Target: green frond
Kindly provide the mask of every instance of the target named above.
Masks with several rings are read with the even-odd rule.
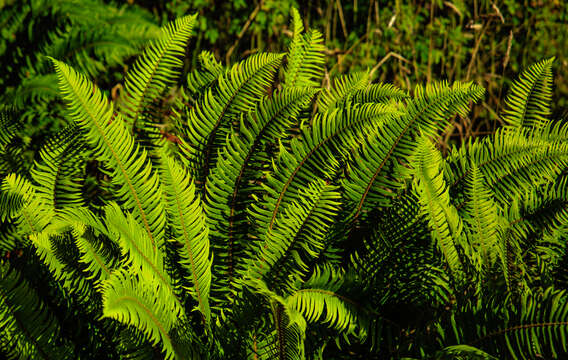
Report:
[[[129,126],[135,126],[143,111],[157,99],[168,86],[175,82],[183,65],[182,58],[196,20],[196,15],[181,17],[171,22],[162,29],[162,35],[155,42],[150,45],[138,59],[126,76],[125,83],[125,95],[119,108]]]
[[[519,78],[513,84],[505,101],[505,110],[502,116],[509,128],[516,129],[524,127],[535,128],[539,128],[547,124],[551,114],[550,105],[552,97],[552,64],[555,58],[550,58],[531,65],[519,75]]]
[[[259,359],[286,359],[299,360],[305,358],[304,339],[305,341],[306,322],[302,315],[293,307],[289,306],[284,298],[271,291],[261,279],[252,279],[247,282],[247,286],[253,289],[255,294],[268,303],[271,311],[270,321],[263,325],[261,329],[254,329],[250,331],[254,340],[251,357]]]
[[[0,213],[2,221],[11,218],[15,218],[15,221],[23,231],[26,236],[30,234],[41,232],[48,224],[53,214],[52,209],[45,205],[40,197],[36,195],[33,185],[27,179],[15,174],[10,174],[4,178],[1,188],[2,192],[0,198],[0,207],[3,211]]]
[[[347,102],[357,94],[365,89],[369,86],[370,78],[369,72],[360,72],[352,74],[339,76],[333,80],[333,84],[330,89],[326,89],[321,93],[317,103],[318,109],[319,112],[323,113],[327,111],[331,111],[339,105]]]
[[[168,215],[168,221],[172,229],[170,234],[177,241],[176,248],[182,259],[180,263],[187,271],[188,275],[186,280],[193,285],[190,292],[199,305],[199,310],[209,322],[210,315],[209,302],[208,298],[211,285],[211,269],[212,263],[210,259],[209,242],[209,231],[199,196],[195,192],[195,185],[190,180],[188,172],[178,163],[163,151],[161,162],[161,173],[167,200],[166,208]]]
[[[103,316],[114,319],[126,325],[133,326],[143,333],[152,344],[159,345],[167,360],[177,358],[169,333],[178,321],[182,309],[171,308],[156,292],[152,283],[148,284],[142,281],[137,281],[127,273],[122,270],[114,273],[110,279],[105,282],[103,292]]]
[[[238,120],[240,114],[249,111],[260,100],[271,83],[275,73],[282,60],[282,55],[272,54],[260,54],[254,55],[226,70],[206,92],[196,105],[187,111],[187,123],[181,130],[186,138],[186,143],[180,147],[185,153],[196,182],[203,183],[208,175],[210,169],[215,163],[218,149],[224,145],[233,122]]]
[[[566,137],[565,133],[568,127],[560,125],[549,125],[539,130],[529,129],[522,129],[514,132],[503,129],[499,130],[494,134],[481,140],[471,141],[459,149],[453,149],[448,156],[445,175],[448,182],[456,193],[460,194],[463,187],[463,180],[468,176],[472,167],[476,166],[486,179],[488,185],[494,193],[497,201],[504,205],[522,197],[533,189],[551,182],[559,175],[568,164],[568,149],[565,141]],[[456,202],[461,207],[464,199],[460,197],[455,197]]]
[[[19,111],[12,107],[0,106],[0,151],[2,151],[6,145],[8,145],[17,134],[21,127],[18,117],[19,117]]]
[[[46,359],[66,358],[71,355],[67,344],[61,337],[59,324],[53,312],[48,306],[16,270],[11,269],[8,264],[0,263],[0,355],[7,359]]]
[[[73,225],[72,235],[75,241],[75,243],[81,254],[80,261],[87,266],[86,270],[90,275],[89,279],[95,280],[97,285],[101,286],[105,280],[109,279],[117,263],[116,259],[112,253],[110,248],[107,246],[91,232],[89,230],[84,224],[77,223]]]
[[[259,177],[257,167],[250,165],[264,161],[263,151],[267,145],[285,135],[285,130],[289,128],[295,120],[298,113],[307,106],[316,92],[314,89],[301,89],[292,88],[274,92],[270,98],[266,97],[248,114],[241,118],[239,132],[230,136],[207,180],[206,187],[207,194],[206,205],[207,216],[211,230],[212,243],[215,249],[214,267],[217,274],[226,273],[217,280],[216,287],[225,288],[234,281],[235,269],[237,265],[241,260],[245,246],[248,223],[245,210],[250,201],[251,188],[248,182]]]
[[[458,250],[462,229],[462,222],[456,208],[450,204],[449,190],[444,179],[442,168],[442,155],[427,138],[423,138],[419,141],[414,167],[414,177],[413,188],[417,195],[421,207],[421,211],[427,218],[432,233],[432,237],[444,257],[446,262],[454,275],[458,275],[463,268]]]
[[[71,117],[83,131],[85,140],[91,145],[104,160],[108,167],[112,168],[113,182],[120,187],[118,195],[127,208],[133,209],[136,219],[142,223],[155,248],[163,241],[165,221],[164,207],[161,201],[162,196],[157,173],[153,172],[145,150],[136,144],[119,115],[115,116],[108,101],[96,87],[88,81],[85,77],[63,63],[52,59],[58,76],[61,91],[67,101]]]
[[[408,98],[409,96],[407,92],[391,84],[385,83],[377,83],[375,84],[371,84],[364,89],[354,91],[349,98],[352,102],[359,103],[386,103],[392,101],[401,101]]]
[[[127,267],[132,277],[137,277],[140,282],[155,284],[156,288],[154,291],[159,298],[172,309],[177,307],[181,308],[173,285],[173,281],[165,269],[164,258],[160,250],[156,251],[149,237],[140,224],[134,219],[133,215],[129,213],[125,215],[115,202],[106,207],[106,223],[113,238],[120,246],[124,260],[122,265]]]
[[[55,235],[48,232],[41,232],[30,235],[31,243],[35,249],[37,254],[40,259],[49,269],[53,277],[57,280],[63,282],[63,286],[68,289],[71,287],[72,280],[72,276],[69,269],[64,262],[59,259],[56,253],[53,241],[58,236],[61,238],[64,235]]]
[[[473,167],[467,180],[466,187],[466,194],[468,201],[463,211],[464,215],[465,231],[473,248],[474,253],[469,256],[474,258],[480,256],[484,266],[492,266],[498,261],[504,269],[505,277],[507,274],[507,265],[505,243],[502,238],[503,234],[504,220],[501,216],[501,210],[492,198],[492,194],[485,184],[485,180],[482,173],[475,167]],[[474,263],[476,259],[472,259]]]
[[[79,129],[72,125],[48,140],[39,153],[41,161],[36,161],[34,166],[31,171],[32,178],[37,185],[35,187],[37,195],[45,205],[54,210],[62,207],[71,206],[82,206],[84,201],[82,195],[82,171],[83,167],[81,162],[87,149],[81,142]]]
[[[288,305],[294,307],[305,318],[308,323],[321,322],[337,330],[349,333],[353,333],[356,329],[359,323],[357,310],[358,304],[341,294],[339,292],[343,284],[343,274],[330,268],[325,268],[321,269],[316,269],[311,277],[296,291],[286,298]]]
[[[291,26],[293,30],[293,40],[297,40],[301,39],[301,36],[304,30],[303,20],[302,22],[301,16],[297,8],[293,7],[290,9],[292,18],[291,21]]]
[[[451,87],[444,83],[438,83],[424,89],[417,87],[415,94],[415,98],[407,102],[406,110],[402,116],[387,118],[378,128],[375,133],[367,137],[350,166],[347,178],[343,183],[346,196],[353,208],[353,219],[357,219],[361,214],[365,214],[377,206],[386,206],[390,203],[390,199],[399,191],[404,181],[410,174],[404,166],[400,166],[400,162],[407,163],[415,149],[415,138],[421,134],[428,137],[433,137],[446,126],[449,117],[457,113],[461,114],[466,113],[470,102],[478,100],[484,93],[483,89],[470,83],[466,84],[456,83]]]
[[[288,50],[287,59],[287,65],[284,74],[284,87],[319,87],[324,71],[325,58],[323,52],[325,49],[322,34],[316,30],[311,30],[304,34],[304,28],[301,18],[297,9],[292,8],[292,16],[293,38]]]
[[[291,152],[282,149],[275,171],[267,175],[266,183],[263,187],[267,194],[260,203],[261,207],[257,207],[254,217],[260,232],[268,231],[272,228],[279,212],[287,206],[290,202],[298,199],[300,189],[306,188],[310,179],[315,176],[331,180],[336,174],[341,164],[349,154],[350,150],[356,148],[368,132],[372,131],[381,124],[398,115],[397,111],[392,106],[381,104],[356,104],[322,114],[318,114],[314,119],[311,126],[302,128],[302,137],[293,139],[290,144]]]
[[[566,340],[566,333],[568,329],[568,304],[565,291],[548,288],[541,294],[524,294],[518,303],[510,304],[508,300],[490,299],[484,299],[476,304],[470,304],[462,308],[451,319],[453,331],[445,334],[455,340],[446,339],[445,344],[468,344],[480,349],[497,358],[523,359],[548,358],[564,358],[568,352],[568,344]],[[471,326],[457,326],[465,323]]]
[[[72,27],[66,31],[50,32],[41,53],[63,61],[90,77],[97,77],[108,68],[119,65],[126,59],[139,53],[146,42],[156,39],[160,36],[159,28],[154,25],[138,20],[131,23],[114,23],[92,28],[87,31],[82,26]],[[42,73],[48,65],[41,56],[35,65],[37,71]]]
[[[322,181],[315,181],[307,186],[300,194],[302,203],[293,202],[282,212],[276,220],[273,228],[265,234],[259,234],[258,250],[253,252],[257,254],[257,259],[247,267],[250,274],[263,279],[272,290],[278,293],[288,293],[294,289],[293,280],[300,278],[308,272],[308,263],[319,255],[323,248],[326,233],[333,223],[338,212],[340,195],[336,186],[327,185]]]
[[[188,73],[187,78],[187,88],[191,94],[200,94],[216,80],[222,73],[224,69],[221,63],[217,61],[212,53],[208,51],[202,51],[198,56],[198,68]]]

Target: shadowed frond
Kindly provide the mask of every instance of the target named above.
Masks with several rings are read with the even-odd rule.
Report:
[[[66,358],[71,355],[69,346],[65,341],[61,341],[60,325],[48,306],[22,277],[16,270],[10,269],[9,264],[0,263],[0,353],[8,359],[18,360],[33,359],[45,359]]]
[[[82,196],[83,166],[82,162],[88,149],[81,143],[79,128],[73,125],[65,129],[49,140],[42,148],[40,152],[41,161],[36,162],[31,171],[31,174],[37,186],[35,186],[37,194],[42,200],[45,205],[55,210],[62,207],[71,206],[82,206],[84,201]]]

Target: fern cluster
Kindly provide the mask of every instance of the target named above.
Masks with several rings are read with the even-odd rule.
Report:
[[[567,355],[568,302],[566,274],[568,222],[568,129],[564,122],[550,119],[552,58],[530,66],[511,87],[502,118],[506,125],[488,137],[472,139],[443,155],[435,144],[455,116],[467,117],[470,105],[483,97],[484,89],[472,83],[437,83],[417,88],[410,94],[389,84],[373,83],[369,71],[335,78],[327,88],[320,85],[324,76],[322,36],[316,29],[305,32],[298,12],[293,13],[294,38],[286,54],[259,53],[227,68],[206,52],[199,54],[200,64],[180,82],[184,56],[197,16],[182,17],[164,27],[158,40],[148,46],[126,75],[122,96],[111,101],[88,77],[62,61],[51,58],[61,97],[66,103],[69,126],[44,144],[31,171],[7,174],[1,184],[0,217],[2,221],[0,283],[0,351],[9,358],[303,359],[340,358],[561,358]],[[15,139],[14,111],[4,110],[0,119],[0,147]]]

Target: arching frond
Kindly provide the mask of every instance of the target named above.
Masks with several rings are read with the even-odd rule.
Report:
[[[375,207],[388,205],[391,197],[397,193],[402,185],[402,181],[409,177],[409,172],[400,163],[407,163],[414,150],[414,139],[421,134],[430,138],[447,125],[448,117],[457,113],[462,114],[466,112],[470,102],[478,100],[484,93],[483,89],[472,84],[455,83],[451,88],[442,82],[424,90],[418,86],[416,90],[415,98],[407,103],[406,110],[403,116],[389,118],[378,127],[376,134],[371,134],[364,143],[350,168],[347,179],[344,183],[345,192],[353,207],[353,220]]]
[[[170,308],[181,307],[174,288],[172,279],[165,269],[164,262],[164,257],[161,251],[156,251],[146,232],[130,213],[125,215],[115,202],[106,207],[106,223],[109,228],[111,235],[120,246],[123,254],[123,265],[128,267],[129,272],[141,282],[155,284],[156,288],[154,290],[164,304]]]
[[[353,333],[356,329],[359,322],[357,308],[357,304],[339,292],[343,284],[343,274],[330,268],[325,268],[321,269],[316,269],[311,277],[296,291],[286,298],[289,305],[295,307],[300,314],[302,314],[308,323],[319,322],[325,323],[329,326],[341,331],[348,333]]]
[[[211,228],[212,241],[216,252],[214,263],[216,273],[226,273],[226,275],[218,279],[216,286],[220,288],[227,288],[234,281],[235,269],[241,260],[245,246],[245,237],[247,233],[247,222],[245,209],[250,202],[251,188],[248,182],[259,177],[257,166],[251,167],[252,163],[264,161],[263,151],[267,145],[283,136],[286,130],[295,120],[296,116],[309,102],[315,93],[314,89],[297,89],[293,88],[274,92],[271,98],[265,98],[246,116],[241,118],[239,132],[231,135],[221,153],[216,164],[207,180],[206,188],[207,192],[206,209]]]
[[[370,84],[367,88],[355,91],[350,97],[350,101],[358,103],[386,103],[390,101],[401,101],[408,98],[408,93],[405,91],[391,84],[385,83],[377,83],[375,84]]]
[[[103,315],[117,320],[125,324],[134,326],[146,336],[154,345],[159,345],[168,360],[176,358],[175,350],[169,333],[179,320],[180,309],[171,307],[159,297],[152,285],[141,281],[137,281],[126,272],[120,271],[113,274],[111,278],[105,282],[103,292]]]
[[[460,217],[456,208],[450,204],[450,198],[448,188],[444,180],[442,169],[442,158],[441,154],[433,145],[430,140],[426,138],[422,138],[419,143],[416,158],[414,162],[414,189],[420,202],[421,212],[427,217],[432,236],[444,257],[446,262],[454,275],[458,275],[462,269],[461,261],[458,248],[462,230],[462,222]]]
[[[520,74],[518,80],[514,82],[505,101],[505,110],[503,114],[503,119],[510,128],[516,129],[524,127],[537,128],[544,126],[548,121],[551,114],[550,105],[552,97],[552,65],[554,58],[543,60],[530,66]]]
[[[290,144],[291,152],[283,149],[279,156],[279,162],[275,172],[267,175],[267,183],[263,186],[267,193],[259,207],[256,207],[253,215],[260,232],[269,231],[273,226],[279,212],[291,202],[298,199],[299,190],[307,187],[309,180],[316,176],[326,179],[332,179],[351,148],[356,148],[368,132],[374,131],[374,128],[394,117],[399,113],[393,107],[382,104],[354,104],[344,108],[318,115],[314,120],[311,126],[303,129],[301,138],[293,139]]]
[[[56,60],[52,60],[56,69],[61,90],[68,104],[72,119],[83,129],[85,139],[103,158],[112,170],[113,180],[120,187],[119,196],[128,208],[133,209],[135,216],[143,225],[155,248],[163,241],[165,221],[164,209],[161,200],[162,196],[157,173],[153,172],[145,151],[136,144],[118,115],[115,119],[109,101],[83,76],[64,64]]]

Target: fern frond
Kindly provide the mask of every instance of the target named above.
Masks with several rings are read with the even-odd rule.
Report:
[[[142,223],[152,242],[154,249],[162,242],[164,234],[165,217],[158,175],[152,171],[152,166],[147,158],[146,151],[134,143],[134,139],[129,133],[119,115],[113,116],[112,109],[108,101],[97,88],[88,81],[85,77],[63,63],[52,59],[57,73],[60,87],[65,99],[69,102],[69,109],[72,118],[84,132],[85,139],[103,158],[109,167],[114,169],[112,173],[114,182],[121,186],[118,195],[127,207],[134,210],[135,217]]]
[[[195,24],[196,14],[176,19],[163,28],[161,37],[148,47],[127,74],[125,81],[125,94],[120,111],[129,126],[136,126],[136,122],[145,108],[161,95],[164,89],[175,81],[183,62],[181,58],[184,54],[186,45]]]
[[[227,288],[234,280],[235,268],[243,254],[247,222],[245,210],[250,201],[251,190],[248,181],[258,178],[258,169],[252,168],[251,164],[264,161],[263,153],[266,146],[284,135],[286,130],[295,120],[298,113],[306,106],[317,91],[312,89],[297,89],[293,88],[274,92],[271,98],[265,98],[246,116],[241,117],[239,132],[230,136],[207,180],[206,188],[207,192],[206,209],[211,230],[212,242],[216,251],[214,265],[216,273],[226,273],[226,275],[218,279],[217,286],[221,288]]]
[[[477,168],[473,167],[467,181],[467,196],[469,200],[466,207],[463,212],[465,213],[464,221],[467,226],[466,231],[469,237],[475,252],[480,255],[486,266],[494,265],[499,260],[506,276],[507,262],[505,244],[502,238],[503,223],[501,215],[501,210],[494,201],[491,193],[485,185],[485,181],[483,176]]]
[[[37,233],[41,232],[48,224],[53,214],[52,210],[44,204],[40,197],[36,196],[34,187],[30,182],[22,177],[15,174],[10,174],[4,178],[1,189],[0,206],[3,210],[2,214],[2,220],[9,218],[16,218],[15,221],[23,230],[26,235]]]
[[[267,176],[267,184],[262,185],[268,194],[253,213],[255,220],[260,232],[268,231],[272,228],[279,212],[286,207],[288,203],[298,199],[299,190],[307,187],[308,181],[315,175],[325,179],[332,179],[340,165],[340,161],[345,159],[350,149],[355,148],[368,132],[374,131],[375,127],[398,114],[393,107],[382,104],[367,104],[359,105],[355,104],[316,116],[310,128],[306,127],[302,129],[302,137],[290,141],[291,153],[283,149],[279,157],[279,164],[275,172]]]
[[[103,292],[103,316],[114,319],[124,324],[135,327],[145,335],[151,343],[155,345],[159,344],[167,359],[173,359],[177,357],[172,340],[169,333],[179,320],[178,315],[183,311],[170,307],[155,291],[152,284],[147,284],[141,281],[137,281],[124,271],[120,271],[113,274],[111,278],[105,282]]]
[[[359,323],[357,307],[358,305],[343,295],[339,293],[344,281],[342,273],[329,268],[317,269],[311,277],[296,291],[286,298],[289,306],[293,306],[305,318],[308,323],[318,322],[322,322],[335,329],[348,333],[353,333]]]
[[[518,303],[511,305],[508,300],[488,299],[462,307],[451,319],[454,331],[447,334],[456,339],[458,344],[469,344],[499,358],[523,359],[543,357],[548,358],[562,358],[568,354],[568,345],[565,334],[568,330],[568,304],[565,291],[556,290],[547,287],[542,294],[524,294]],[[466,322],[473,326],[463,327],[455,324]]]
[[[126,216],[116,203],[112,203],[106,207],[106,223],[114,239],[120,245],[123,256],[123,265],[127,266],[133,277],[138,277],[140,282],[146,282],[156,284],[155,292],[161,297],[161,301],[166,304],[171,308],[180,307],[176,292],[173,286],[173,281],[165,269],[164,262],[164,258],[161,251],[156,251],[146,232],[129,212]]]
[[[172,229],[172,235],[181,246],[177,249],[182,259],[180,263],[184,266],[189,275],[186,280],[193,285],[190,292],[199,305],[199,310],[208,322],[210,317],[209,302],[208,298],[211,285],[211,269],[212,263],[210,259],[209,242],[209,231],[199,197],[195,192],[195,184],[191,182],[187,171],[163,150],[161,162],[161,171],[167,202],[166,207]]]
[[[326,231],[330,228],[339,209],[339,202],[340,194],[336,191],[338,187],[327,185],[322,181],[317,181],[312,183],[300,194],[303,199],[302,203],[293,202],[280,214],[273,227],[265,235],[259,234],[259,249],[253,252],[258,256],[253,265],[247,267],[252,275],[263,279],[272,290],[277,293],[289,293],[293,287],[293,279],[299,279],[307,273],[310,260],[316,258],[323,248]]]
[[[311,30],[307,33],[303,34],[304,27],[301,18],[297,9],[292,8],[292,16],[293,38],[288,50],[287,59],[287,65],[284,74],[284,87],[315,87],[319,86],[323,75],[325,60],[323,53],[324,49],[322,34],[316,30]]]
[[[61,341],[60,327],[57,320],[52,311],[17,271],[12,269],[6,263],[0,263],[0,352],[6,359],[46,359],[66,358],[71,355],[70,350],[66,341]]]
[[[73,227],[72,233],[75,243],[81,254],[80,261],[87,266],[86,270],[90,275],[89,279],[95,280],[97,285],[101,286],[105,280],[109,279],[113,271],[117,264],[117,262],[109,247],[107,246],[92,233],[89,230],[84,224],[76,223]]]
[[[516,129],[524,127],[539,128],[546,125],[551,114],[550,105],[552,97],[552,64],[555,58],[550,58],[531,65],[521,73],[518,79],[513,84],[505,101],[505,110],[502,116],[509,128]]]
[[[213,54],[207,51],[202,51],[198,56],[198,68],[188,73],[187,78],[187,88],[191,94],[200,94],[216,80],[222,73],[224,69],[221,63],[216,60]]]
[[[19,122],[19,111],[12,107],[0,106],[0,151],[2,151],[6,145],[8,145],[17,134],[21,127],[21,125]]]
[[[385,83],[377,83],[375,84],[370,84],[367,88],[355,91],[349,98],[352,102],[359,103],[386,103],[390,101],[401,101],[408,98],[408,93],[405,91],[391,84]]]
[[[472,84],[455,83],[451,88],[444,83],[440,83],[426,89],[418,87],[415,92],[415,98],[407,103],[406,110],[402,116],[390,118],[379,126],[376,133],[368,137],[351,166],[347,179],[343,184],[348,200],[353,204],[353,219],[357,219],[362,213],[366,213],[377,206],[387,206],[390,202],[390,198],[397,193],[402,185],[402,180],[408,177],[409,173],[404,167],[400,166],[400,162],[408,162],[414,150],[416,137],[420,134],[431,137],[444,128],[448,121],[448,117],[457,113],[461,114],[466,113],[470,102],[478,100],[484,93],[483,89]]]
[[[318,107],[318,111],[322,113],[335,109],[338,105],[349,101],[354,95],[363,90],[369,85],[370,79],[369,72],[359,72],[353,74],[338,76],[340,77],[334,79],[332,88],[324,91],[323,91],[318,99],[317,105]]]
[[[433,145],[430,140],[426,138],[422,138],[419,143],[414,168],[414,189],[420,202],[421,210],[428,218],[429,226],[432,232],[432,236],[445,259],[449,267],[454,275],[459,274],[463,266],[457,249],[462,230],[462,222],[460,217],[456,208],[450,204],[450,197],[448,188],[444,180],[442,169],[442,158],[441,154]]]
[[[36,184],[35,188],[37,195],[45,205],[55,210],[62,207],[71,206],[82,206],[84,201],[82,195],[82,164],[80,163],[87,149],[81,142],[79,129],[75,126],[70,126],[59,133],[45,144],[40,151],[41,162],[36,161],[35,166],[31,169],[31,174]]]
[[[260,359],[295,359],[299,360],[305,358],[304,345],[306,326],[306,322],[302,315],[293,307],[287,305],[286,300],[269,289],[263,281],[257,278],[253,278],[246,282],[248,287],[254,289],[254,293],[269,304],[271,312],[270,321],[264,324],[262,331],[254,330],[250,331],[255,339],[255,344],[252,355]]]
[[[186,153],[186,157],[190,164],[189,168],[193,170],[192,174],[197,182],[203,183],[208,175],[210,168],[214,165],[219,147],[223,146],[233,122],[237,120],[240,113],[245,113],[257,103],[270,85],[274,75],[282,60],[282,55],[268,54],[258,54],[253,56],[225,71],[194,107],[186,114],[188,123],[181,129],[188,141],[181,147]]]

